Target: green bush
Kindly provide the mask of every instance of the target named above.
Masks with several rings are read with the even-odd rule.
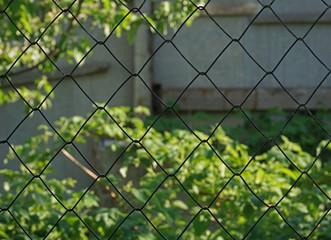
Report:
[[[326,131],[330,132],[330,119],[331,113],[323,108],[312,113],[304,108],[294,113],[290,111],[287,112],[281,109],[270,109],[266,111],[257,112],[253,112],[246,110],[232,109],[230,114],[224,113],[223,114],[215,113],[198,112],[187,115],[183,114],[182,118],[188,123],[189,127],[208,133],[211,132],[211,125],[216,125],[219,121],[223,120],[223,128],[227,135],[243,143],[249,147],[248,152],[253,155],[263,144],[266,139],[256,128],[263,132],[268,138],[276,138],[280,132],[293,142],[297,142],[307,152],[313,155],[316,154],[316,149],[321,140],[330,138]],[[175,128],[188,129],[177,116],[176,114],[166,113],[165,118],[161,118],[155,127],[159,131],[168,131]],[[147,118],[147,124],[151,124],[154,120],[154,116]],[[249,121],[243,112],[249,117],[251,121]],[[281,143],[281,137],[277,138]]]
[[[330,179],[331,161],[322,161],[316,157],[327,142],[323,142],[319,145],[316,156],[306,152],[297,144],[282,136],[282,142],[277,144],[270,140],[254,157],[249,152],[249,147],[229,137],[220,126],[209,136],[202,132],[177,129],[170,131],[158,131],[152,126],[145,125],[144,117],[149,114],[147,109],[140,107],[133,109],[126,107],[99,109],[90,116],[88,121],[83,117],[61,118],[55,125],[60,136],[46,126],[40,126],[41,135],[31,138],[24,145],[11,146],[6,162],[19,156],[22,161],[19,170],[1,169],[0,173],[4,179],[4,190],[0,196],[0,236],[4,239],[28,239],[23,229],[34,239],[44,238],[47,234],[48,239],[88,239],[113,237],[113,239],[162,239],[161,235],[167,239],[177,239],[179,235],[183,239],[233,239],[299,239],[304,236],[313,239],[328,239],[331,231],[330,203],[331,187]],[[93,184],[110,189],[112,196],[115,200],[106,205],[100,205],[102,195],[98,196],[93,190],[78,191],[73,188],[75,183],[73,179],[58,180],[51,177],[51,159],[70,143],[77,144],[88,144],[88,138],[98,142],[102,139],[111,139],[109,167],[95,173],[98,177]]]

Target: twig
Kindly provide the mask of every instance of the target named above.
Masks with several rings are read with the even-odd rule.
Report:
[[[76,165],[80,168],[87,174],[94,179],[97,179],[98,177],[97,175],[87,168],[76,159],[68,152],[64,149],[62,149],[61,152],[70,160]]]
[[[65,156],[77,166],[82,169],[85,173],[94,179],[97,179],[98,182],[100,179],[97,175],[82,164],[74,157],[67,151],[64,149],[61,150],[61,151],[64,156]],[[105,189],[110,192],[111,197],[114,199],[116,199],[116,194],[112,191],[111,190],[109,186],[107,186],[109,185],[105,186]]]

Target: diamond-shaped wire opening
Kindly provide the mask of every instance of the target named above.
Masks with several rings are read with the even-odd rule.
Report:
[[[296,39],[291,35],[283,25],[279,24],[268,26],[270,25],[263,25],[257,22],[257,23],[252,25],[249,30],[242,37],[240,42],[245,50],[261,67],[267,71],[271,71],[277,64],[282,58],[289,48],[293,43]],[[263,19],[263,13],[268,13],[272,14],[270,10],[265,9],[262,14],[257,17],[256,20]],[[258,51],[255,49],[259,49]]]
[[[107,166],[100,166],[101,163],[97,163],[98,157],[93,155],[93,153],[96,149],[86,148],[87,143],[94,145],[103,143],[104,139],[112,139],[115,141],[111,145],[112,151],[116,151],[116,147],[120,152],[122,147],[129,146],[131,137],[127,134],[126,130],[132,134],[132,129],[126,125],[131,123],[127,122],[126,115],[127,112],[121,110],[124,110],[119,108],[117,109],[110,109],[110,112],[100,109],[101,110],[96,110],[85,119],[84,117],[77,116],[67,119],[64,118],[56,123],[58,135],[57,139],[63,144],[63,140],[66,144],[70,144],[74,147],[69,147],[76,152],[76,157],[63,148],[59,150],[70,160],[78,166],[81,164],[87,164],[87,166],[79,166],[83,170],[87,167],[85,173],[93,178],[94,175],[98,176],[98,174],[105,174],[109,167],[117,161],[113,160],[108,162]],[[131,109],[127,108],[128,112]],[[81,160],[77,160],[78,157]],[[81,162],[79,164],[75,162]]]
[[[92,209],[92,211],[85,213],[82,217],[83,220],[98,237],[102,239],[108,239],[110,235],[115,232],[117,227],[126,219],[130,212],[128,207],[124,205],[120,207],[115,205],[111,207],[103,207],[102,205],[97,208]],[[120,231],[114,236],[119,236],[120,234],[124,234]],[[113,237],[114,240],[117,237]],[[128,232],[126,231],[123,232],[126,233]]]
[[[220,109],[224,110],[225,109],[230,110],[233,106],[228,97],[227,90],[219,88],[215,83],[209,76],[204,73],[199,73],[201,74],[196,75],[186,87],[178,87],[169,91],[169,93],[165,90],[164,102],[174,104],[174,108],[179,111],[186,112],[200,111],[198,110],[206,111],[210,110],[214,111]]]
[[[127,199],[123,199],[123,196],[114,185],[110,177],[100,177],[101,175],[95,175],[94,180],[84,189],[79,191],[71,189],[73,185],[72,181],[68,178],[65,179],[62,184],[66,183],[68,187],[60,192],[57,192],[59,186],[53,188],[52,195],[56,196],[66,207],[67,210],[53,227],[56,233],[59,231],[67,231],[63,234],[69,234],[70,236],[76,232],[69,229],[73,222],[75,226],[79,225],[82,227],[79,227],[81,236],[87,236],[99,239],[100,235],[104,237],[112,233],[118,224],[125,219],[125,217],[129,212],[129,210],[132,206]],[[108,192],[108,196],[104,195],[98,195],[101,186]],[[111,205],[112,208],[104,208],[104,203],[100,202],[100,196],[107,202],[107,206]],[[53,185],[59,182],[58,180],[53,179],[44,184]],[[48,233],[54,234],[53,230]],[[99,189],[96,188],[98,183]],[[85,167],[85,174],[87,171]],[[90,170],[91,175],[93,175]]]
[[[213,83],[222,90],[224,88],[247,88],[247,87],[258,83],[259,80],[264,76],[265,72],[258,62],[250,56],[248,52],[245,51],[240,43],[235,42],[231,42],[221,53],[216,57],[208,69],[208,75]],[[234,101],[233,105],[238,105],[241,103],[235,103]],[[238,85],[232,85],[235,81]],[[242,71],[237,71],[238,68],[242,69]],[[232,101],[231,96],[229,96],[229,100]]]
[[[316,156],[312,164],[309,166],[308,175],[309,178],[313,183],[321,192],[326,197],[330,200],[331,200],[331,191],[329,186],[328,183],[330,176],[331,163],[328,158],[328,157],[330,150],[330,142],[326,140],[322,141],[318,149],[317,150]]]
[[[306,79],[310,83],[310,87],[314,87],[318,85],[320,82],[326,75],[329,72],[307,48],[302,42],[297,42],[291,49],[283,59],[277,67],[274,73],[278,80],[280,84],[287,88],[291,94],[291,88],[303,87],[302,84],[302,79]],[[293,67],[288,68],[289,64]],[[300,61],[296,60],[300,58]],[[292,81],[288,81],[289,78]],[[306,87],[309,87],[307,84]]]
[[[56,222],[50,230],[47,235],[47,238],[51,239],[55,238],[64,237],[68,239],[71,239],[79,237],[80,238],[88,237],[90,239],[99,239],[98,237],[81,218],[75,211],[71,212],[67,212],[58,219],[59,221]],[[76,226],[74,227],[71,226]]]
[[[196,132],[191,131],[189,126],[183,123],[181,119],[178,119],[178,115],[173,110],[169,109],[155,122],[151,126],[146,134],[141,141],[142,144],[149,153],[159,162],[161,166],[165,168],[168,173],[172,173],[177,170],[177,169],[194,150],[200,143],[199,139],[202,133]],[[177,117],[178,120],[176,120],[170,125],[163,125],[163,122],[167,119],[174,119]],[[163,134],[164,138],[159,138],[160,134]],[[154,131],[156,130],[160,132]]]
[[[221,86],[226,87],[231,87],[231,83],[233,82],[233,79],[241,79],[242,77],[239,71],[234,72],[230,72],[226,70],[231,69],[231,66],[237,66],[242,63],[240,55],[243,51],[239,45],[232,42],[232,43],[225,48],[222,52],[219,52],[219,54],[215,59],[212,64],[208,69],[208,75],[211,79],[216,85],[217,87]]]
[[[67,229],[71,226],[72,222],[71,221],[75,221],[82,226],[82,236],[93,236],[99,239],[101,234],[102,237],[108,237],[124,219],[129,213],[129,211],[132,206],[127,199],[123,199],[123,196],[113,184],[110,178],[96,177],[90,185],[85,189],[78,191],[73,191],[67,188],[60,197],[62,202],[66,205],[67,209],[66,215],[71,214],[70,221],[65,220],[64,221],[63,226],[59,225],[60,228],[63,227]],[[101,186],[108,192],[108,195],[98,195]],[[104,203],[100,202],[101,196],[104,202],[107,202],[107,207],[106,209]],[[71,229],[67,234],[71,234]],[[53,225],[56,229],[57,224]],[[54,196],[58,193],[54,192]],[[97,189],[97,184],[100,188]]]
[[[300,171],[294,166],[290,162],[287,157],[291,158],[294,155],[292,149],[288,150],[282,150],[287,154],[285,157],[281,150],[272,142],[268,142],[263,145],[254,155],[250,161],[246,166],[244,171],[242,172],[242,176],[252,191],[264,201],[267,205],[275,205],[291,187],[300,176]],[[302,156],[307,158],[310,156]]]
[[[176,48],[174,44],[170,42],[164,42],[164,40],[160,41],[156,40],[154,46],[159,50],[153,55],[154,69],[154,73],[155,83],[160,84],[165,88],[171,87],[172,88],[180,87],[183,88],[187,86],[190,82],[199,72],[188,60],[182,57],[180,53]],[[164,68],[167,71],[163,71]]]
[[[277,20],[296,36],[300,37],[304,36],[307,31],[312,27],[319,18],[323,16],[328,9],[326,5],[321,1],[314,1],[314,4],[311,4],[312,1],[291,1],[290,3],[286,1],[274,1],[272,5],[272,10],[276,17],[277,15]],[[301,26],[299,27],[295,27],[294,23],[300,22]],[[300,13],[305,17],[299,16]],[[296,14],[297,18],[293,18]],[[301,4],[299,9],[298,4]]]
[[[25,231],[24,227],[22,230],[22,227],[18,221],[18,219],[9,211],[1,211],[0,209],[0,226],[2,230],[1,232],[1,236],[5,238],[10,238],[11,236],[19,239],[19,238],[23,239],[28,237],[29,235],[31,239],[31,236]]]
[[[53,24],[53,21],[59,17],[62,13],[56,6],[52,1],[46,3],[38,2],[37,3],[33,2],[28,2],[24,4],[17,1],[12,1],[10,5],[7,7],[6,12],[9,17],[18,30],[23,33],[26,37],[28,39],[32,42],[36,41],[42,33],[48,26]],[[36,22],[39,24],[34,24]]]
[[[307,237],[311,233],[315,226],[321,219],[329,209],[330,200],[317,188],[306,174],[303,174],[298,181],[294,184],[292,188],[277,205],[279,212],[284,220],[286,220],[289,226],[294,229],[297,233],[303,237]]]
[[[67,12],[62,15],[51,25],[46,29],[44,33],[39,40],[38,44],[43,51],[47,54],[47,58],[55,64],[61,69],[61,73],[66,74],[71,74],[84,61],[87,55],[92,55],[94,47],[97,46],[93,41],[92,37],[85,32],[77,29],[79,25],[74,17]],[[53,35],[58,32],[63,32],[55,41]],[[67,61],[65,65],[58,60],[62,58]],[[72,35],[74,30],[79,31],[79,34]],[[63,21],[70,21],[66,24],[60,23]]]
[[[93,112],[88,114],[86,118],[77,115],[70,118],[61,118],[55,123],[53,127],[56,131],[58,133],[56,137],[58,136],[62,139],[64,143],[70,144],[75,141],[78,143],[86,143],[86,137],[92,134],[99,133],[103,130],[103,126],[97,124],[104,123],[108,125],[111,119],[105,120],[105,112],[101,110],[95,109]]]
[[[132,240],[137,239],[165,239],[162,235],[158,230],[153,223],[150,222],[145,214],[141,212],[137,211],[132,211],[131,213],[126,216],[126,217],[117,227],[110,235],[108,239],[121,239],[123,238]]]
[[[134,60],[131,56],[133,50],[133,46],[130,46],[129,43],[123,47],[123,43],[125,42],[125,36],[120,37],[120,38],[113,34],[112,33],[104,44],[104,48],[98,48],[97,51],[101,50],[94,55],[96,56],[105,55],[111,67],[112,74],[117,74],[122,73],[120,74],[124,76],[122,77],[116,77],[113,79],[117,79],[123,80],[127,78],[127,73],[131,74],[131,73],[135,72],[134,65]]]
[[[90,3],[87,4],[83,2],[79,1],[73,1],[67,6],[62,6],[63,2],[57,1],[57,5],[62,8],[64,12],[68,12],[75,20],[79,26],[80,31],[85,32],[93,40],[93,44],[95,43],[99,43],[103,44],[110,37],[114,35],[119,37],[122,33],[123,29],[127,31],[130,29],[129,23],[131,20],[133,13],[132,9],[129,8],[124,1],[118,0],[114,1],[106,1]],[[86,21],[86,15],[90,16],[89,17],[89,21]],[[66,8],[72,6],[68,10]]]
[[[233,239],[231,234],[230,234],[223,229],[211,213],[207,210],[202,210],[199,214],[195,216],[195,217],[188,227],[185,231],[183,231],[180,239],[194,239],[196,238],[201,239],[206,237],[212,239]]]
[[[3,107],[1,110],[0,120],[2,123],[6,121],[6,119],[12,119],[12,121],[9,121],[6,125],[6,127],[4,127],[0,128],[0,141],[5,141],[22,121],[26,118],[25,108],[24,104],[18,103],[11,105],[6,106],[8,107]],[[17,113],[15,111],[11,111],[11,107],[15,107],[19,113],[15,114]]]
[[[225,114],[221,115],[217,124],[213,129],[210,134],[211,143],[209,142],[213,148],[222,159],[224,154],[227,156],[224,160],[228,165],[236,171],[240,171],[250,159],[249,155],[254,155],[267,140],[268,136],[264,134],[264,132],[259,129],[259,127],[253,119],[251,119],[251,114],[237,108],[233,108]],[[227,144],[229,146],[227,149]]]
[[[16,62],[22,57],[27,50],[28,52],[29,46],[30,46],[28,41],[22,37],[22,39],[15,42],[14,43],[13,41],[11,46],[7,46],[7,50],[3,45],[3,50],[1,51],[2,59],[2,63],[0,68],[1,80],[1,85],[5,83],[6,81],[5,77],[4,77],[11,69],[15,67]],[[0,21],[4,22],[1,18]],[[10,26],[10,23],[6,24]],[[23,63],[22,65],[19,67],[22,67]]]
[[[173,42],[180,51],[195,67],[201,71],[206,71],[206,70],[217,56],[219,52],[220,52],[230,43],[231,39],[223,32],[217,27],[217,25],[208,18],[204,17],[205,18],[199,18],[194,22],[194,26],[190,27],[183,27],[178,33],[173,40]],[[196,57],[196,51],[200,51],[199,52],[199,58]],[[201,36],[211,36],[207,38],[202,38]],[[199,15],[199,12],[195,12],[194,15]],[[197,50],[192,52],[192,47]],[[195,39],[194,43],[191,39]],[[210,46],[213,46],[212,50]]]
[[[328,58],[328,53],[329,51],[327,47],[327,37],[328,27],[324,23],[330,18],[331,12],[329,9],[316,23],[311,29],[305,37],[304,40],[305,42],[308,46],[318,57],[329,69],[331,66],[330,58]]]
[[[143,206],[144,204],[167,176],[159,165],[159,163],[144,149],[142,144],[130,144],[127,148],[119,150],[120,154],[116,158],[112,158],[104,168],[108,179],[114,186],[112,192],[115,194],[112,194],[116,202],[116,195],[120,195],[128,204],[137,208]]]
[[[1,201],[1,208],[7,209],[15,200],[17,196],[21,194],[21,193],[29,183],[31,181],[32,175],[29,171],[20,161],[16,156],[12,159],[6,156],[7,159],[4,158],[4,162],[8,162],[8,164],[1,163],[1,170],[0,174],[1,184],[0,189],[1,193],[2,193],[0,197]]]
[[[8,47],[10,49],[7,49],[2,52],[3,56],[3,63],[1,67],[1,74],[3,74],[4,75],[14,71],[15,73],[16,68],[21,68],[27,66],[31,66],[36,63],[36,58],[32,59],[30,59],[27,57],[23,57],[26,52],[30,53],[30,54],[34,53],[38,55],[35,56],[39,56],[41,55],[40,51],[37,46],[32,46],[27,39],[23,39],[20,41],[13,42],[13,45]]]
[[[208,143],[202,143],[188,156],[184,163],[177,172],[176,175],[178,179],[181,183],[194,198],[199,204],[203,206],[208,205],[213,201],[215,197],[219,192],[227,183],[234,173],[230,169],[229,171],[229,166],[225,165],[222,161],[223,159],[219,158],[213,151],[210,147]]]
[[[9,140],[11,144],[16,145],[20,144],[21,145],[25,143],[38,149],[38,145],[42,143],[45,148],[47,146],[47,142],[50,141],[51,144],[53,140],[49,137],[53,134],[54,129],[51,129],[52,125],[45,118],[42,112],[38,110],[36,111],[30,111],[25,117],[21,119],[20,123],[16,127],[16,128],[12,130],[9,136],[7,136],[7,140]],[[42,148],[40,152],[46,149]],[[29,139],[30,136],[33,139]],[[26,146],[27,148],[30,146]]]
[[[312,90],[308,95],[308,97],[305,103],[308,109],[317,110],[317,114],[326,113],[325,108],[327,108],[328,104],[327,98],[328,94],[328,86],[330,85],[331,79],[331,72],[329,72],[320,82],[317,86],[317,87]]]
[[[254,82],[254,87],[243,92],[242,96],[239,95],[235,100],[240,102],[241,107],[245,110],[252,110],[251,116],[253,121],[257,116],[261,116],[262,114],[255,110],[269,111],[275,115],[279,114],[281,118],[281,112],[283,111],[296,109],[300,103],[301,98],[300,93],[294,88],[287,88],[279,84],[278,80],[273,73],[266,73],[264,76],[255,83]],[[293,93],[289,92],[288,89],[292,90]],[[261,122],[262,125],[268,125]],[[275,98],[278,101],[274,101]]]
[[[27,112],[33,109],[47,108],[51,107],[51,100],[53,97],[53,92],[57,85],[61,83],[63,79],[63,74],[56,64],[46,57],[45,52],[40,47],[40,45],[29,45],[7,70],[6,77],[2,77],[5,97],[11,96],[12,101],[17,100],[25,103]],[[47,81],[57,76],[59,80],[57,83]],[[31,56],[35,56],[32,59]],[[46,73],[47,71],[52,73]]]
[[[254,195],[240,176],[235,176],[233,175],[227,185],[221,189],[220,193],[219,193],[210,207],[210,210],[217,219],[220,224],[236,239],[243,239],[243,237],[251,231],[252,226],[262,217],[264,213],[267,209],[266,205]],[[242,215],[245,214],[245,217]]]
[[[330,231],[330,225],[329,223],[331,220],[330,207],[329,210],[317,225],[316,225],[314,230],[309,234],[309,238],[314,239],[316,239],[327,238]]]
[[[299,158],[304,156],[307,152],[308,153],[314,156],[316,154],[316,150],[322,140],[330,139],[330,133],[328,127],[326,124],[328,120],[324,119],[322,114],[316,116],[307,108],[302,108],[288,119],[283,126],[279,134],[287,137],[291,141],[300,145],[298,146],[294,146],[293,149],[294,151],[298,152]],[[301,167],[306,169],[309,163],[307,162],[302,162]],[[302,151],[302,153],[299,152]]]
[[[94,95],[88,95],[83,88],[89,88],[85,86],[89,85],[85,79],[81,79],[77,78],[77,80],[74,78],[69,76],[67,77],[57,78],[56,82],[50,81],[50,83],[54,86],[52,90],[51,108],[43,109],[42,112],[45,117],[52,125],[56,126],[62,116],[71,117],[78,115],[82,116],[86,116],[87,113],[91,113],[97,106],[93,99]],[[66,98],[62,98],[61,94],[65,94]],[[41,103],[44,105],[47,103]]]
[[[149,23],[153,29],[157,30],[156,32],[161,38],[168,37],[172,39],[186,26],[184,25],[190,25],[194,19],[199,14],[195,14],[198,10],[197,5],[192,1],[185,1],[171,0],[167,2],[161,2],[157,7],[154,12],[154,14],[158,14],[165,18],[160,20],[159,20],[154,23]],[[150,22],[147,18],[145,20]],[[183,8],[186,11],[182,11]],[[176,14],[179,13],[181,14]]]
[[[32,236],[32,238],[43,238],[48,232],[61,216],[65,210],[62,204],[61,204],[53,197],[45,186],[40,179],[33,179],[22,192],[15,200],[9,208],[9,209],[18,222],[26,232]],[[28,219],[33,219],[33,223],[26,220]],[[10,225],[6,226],[10,228]]]
[[[51,158],[48,162],[47,169],[52,170],[52,174],[42,173],[42,176],[46,176],[44,181],[47,185],[48,181],[54,181],[56,179],[68,180],[68,190],[66,194],[59,189],[52,189],[55,195],[61,200],[72,198],[77,198],[82,195],[87,188],[88,190],[93,183],[97,180],[98,174],[92,164],[90,159],[86,157],[86,152],[81,152],[76,146],[74,142],[72,145],[67,145],[59,150],[59,152]],[[61,171],[61,169],[71,169],[70,174],[69,172]],[[46,179],[49,175],[51,178],[48,180]],[[79,188],[79,192],[75,191]],[[73,206],[66,206],[71,208]]]
[[[28,126],[31,128],[29,134],[33,135],[34,129],[31,125],[31,119],[32,121],[36,119],[36,117],[32,118],[24,121],[10,136],[8,144],[10,148],[10,153],[9,158],[17,158],[25,167],[32,175],[37,175],[44,171],[47,166],[49,162],[56,153],[60,147],[58,143],[54,143],[51,137],[52,135],[52,130],[45,125],[37,130],[44,129],[40,135],[40,131],[37,131],[36,136],[32,137],[28,140],[23,143],[19,141],[23,139],[28,133],[21,131],[22,126]],[[26,134],[22,138],[21,134]],[[38,161],[35,160],[38,159]]]
[[[198,213],[199,209],[194,199],[188,195],[187,190],[180,183],[177,177],[172,177],[170,176],[165,179],[156,191],[144,206],[142,210],[159,231],[164,235],[166,239],[170,239],[177,238],[185,228],[192,218]]]
[[[251,231],[246,235],[248,240],[249,239],[271,239],[275,238],[275,236],[279,237],[279,239],[293,239],[297,240],[301,239],[300,236],[293,231],[292,228],[287,225],[282,218],[275,209],[271,208],[270,208],[251,229]]]

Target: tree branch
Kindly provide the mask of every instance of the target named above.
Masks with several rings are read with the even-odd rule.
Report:
[[[48,57],[46,56],[40,61],[35,64],[31,66],[17,71],[12,73],[11,76],[15,76],[31,71],[47,61],[47,59],[56,55],[60,52],[60,49],[58,48],[54,48],[48,55],[47,53]],[[67,28],[60,37],[60,40],[56,42],[60,42],[63,41],[66,35],[72,31],[75,18],[73,17],[69,23],[68,27]],[[78,16],[81,10],[82,5],[83,1],[81,0],[79,0],[78,4],[78,8],[76,14],[73,15]]]

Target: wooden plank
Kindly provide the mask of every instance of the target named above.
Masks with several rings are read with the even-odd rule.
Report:
[[[243,105],[243,109],[256,110],[266,110],[272,108],[280,108],[286,110],[291,110],[296,109],[299,105],[281,88],[256,88],[250,95],[251,90],[250,88],[233,88],[221,89],[221,91],[224,95],[224,97],[215,89],[205,88],[197,88],[193,89],[188,89],[179,100],[178,103],[180,110],[187,111],[197,111],[201,110],[208,111],[220,111],[229,110],[232,106],[225,98],[227,98],[233,105],[237,106],[241,105],[246,97],[250,94],[248,98]],[[310,109],[320,109],[321,107],[331,109],[331,88],[320,88],[314,95],[306,106]],[[288,92],[301,104],[304,104],[315,90],[312,88],[287,88]],[[174,88],[168,88],[161,91],[163,101],[167,103],[174,103],[183,90]]]

